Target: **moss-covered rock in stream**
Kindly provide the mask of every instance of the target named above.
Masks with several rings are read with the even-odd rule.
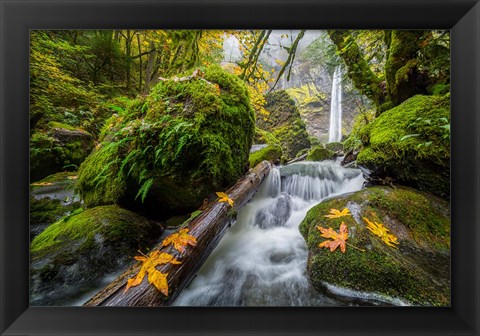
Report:
[[[335,292],[335,288],[342,288],[362,292],[370,292],[382,297],[396,298],[407,304],[419,305],[448,306],[450,302],[450,220],[449,205],[445,200],[429,194],[405,187],[396,188],[375,186],[353,193],[326,200],[310,210],[300,225],[300,230],[307,243],[309,251],[308,264],[308,273],[313,285],[318,289],[330,293]],[[342,222],[346,224],[349,232],[345,254],[338,250],[331,252],[325,248],[319,248],[319,244],[325,240],[316,226],[332,227],[337,233]],[[398,248],[389,247],[378,237],[372,234],[366,227],[364,217],[371,221],[382,223],[394,235],[398,238]],[[352,215],[333,219],[325,217],[332,208],[341,210],[347,207]]]
[[[282,149],[279,145],[273,144],[274,145],[269,145],[264,148],[261,149],[250,154],[249,159],[250,167],[253,168],[259,163],[264,160],[270,161],[274,163],[279,163],[280,159],[282,156]]]
[[[61,292],[77,287],[89,282],[94,281],[107,274],[117,272],[137,255],[139,249],[144,251],[156,241],[162,232],[161,227],[136,214],[114,205],[97,207],[83,211],[80,209],[70,215],[63,218],[51,225],[35,238],[30,244],[31,262],[31,303],[41,302],[45,296],[61,297]]]
[[[43,198],[37,199],[33,197],[30,197],[30,238],[32,239],[43,231],[47,227],[66,215],[72,213],[80,207],[80,202],[75,202],[66,204],[59,199]]]
[[[88,157],[79,170],[78,188],[87,208],[104,204],[118,204],[153,217],[165,219],[172,215],[186,213],[199,206],[207,194],[225,189],[236,181],[248,168],[248,157],[254,134],[254,116],[245,84],[237,77],[216,66],[210,66],[203,75],[198,72],[181,80],[169,79],[160,81],[146,97],[136,98],[123,112],[107,121],[100,137],[101,145]]]
[[[67,170],[76,170],[83,161],[90,153],[93,147],[93,138],[88,132],[68,125],[56,122],[52,122],[43,130],[37,129],[30,137],[30,177],[31,181],[37,181],[51,174]]]
[[[306,158],[307,161],[317,161],[330,160],[334,158],[335,154],[336,153],[331,150],[324,147],[326,146],[320,145],[311,148]]]
[[[267,95],[265,109],[269,112],[268,116],[257,117],[256,124],[259,129],[270,132],[274,138],[278,140],[287,159],[292,159],[302,149],[310,147],[310,142],[304,121],[302,119],[293,99],[284,91],[277,91]]]
[[[325,148],[326,148],[334,152],[342,151],[343,149],[343,144],[340,142],[331,142],[326,144],[325,143]]]
[[[77,176],[75,172],[61,172],[49,176],[39,181],[30,184],[30,238],[32,239],[45,229],[45,228],[58,220],[62,217],[71,213],[76,210],[81,206],[79,197],[74,192],[74,185]]]
[[[446,95],[441,97],[417,95],[407,100],[398,106],[383,113],[371,123],[361,129],[357,134],[364,145],[357,158],[358,163],[374,171],[375,175],[381,178],[390,177],[399,183],[417,188],[445,198],[449,198],[450,178],[450,96]]]

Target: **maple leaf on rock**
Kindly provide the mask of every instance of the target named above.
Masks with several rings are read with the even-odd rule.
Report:
[[[346,241],[348,238],[348,229],[346,225],[342,222],[340,226],[339,234],[330,227],[327,229],[320,226],[316,227],[322,232],[321,236],[325,238],[329,238],[333,240],[327,240],[319,244],[319,247],[324,247],[329,248],[331,252],[335,251],[338,246],[340,246],[341,253],[345,253],[346,247]]]
[[[186,229],[182,229],[177,233],[175,233],[171,235],[164,239],[163,243],[162,241],[162,246],[168,246],[169,244],[173,244],[173,246],[176,250],[180,252],[184,252],[187,245],[196,246],[197,241],[195,237],[188,234],[189,230],[187,227]]]
[[[398,239],[397,237],[390,233],[389,229],[385,227],[382,223],[374,222],[371,221],[364,217],[363,218],[364,220],[367,224],[367,229],[377,236],[380,237],[385,244],[391,247],[397,248],[398,247],[394,244],[399,244]]]
[[[216,192],[216,193],[219,198],[218,202],[227,202],[232,208],[234,204],[234,202],[226,193],[222,192]]]
[[[157,266],[169,263],[172,264],[182,264],[178,260],[168,253],[164,253],[157,250],[155,250],[148,256],[135,256],[134,258],[139,261],[143,262],[142,266],[140,270],[134,278],[128,279],[126,287],[125,292],[130,288],[141,284],[145,276],[148,275],[148,282],[153,285],[162,293],[166,296],[168,296],[168,286],[167,279],[168,273],[163,273],[156,269],[156,265]]]
[[[341,211],[340,211],[336,209],[330,209],[330,213],[329,215],[325,215],[325,217],[330,218],[337,218],[347,216],[351,215],[350,214],[350,212],[348,208],[345,208]]]

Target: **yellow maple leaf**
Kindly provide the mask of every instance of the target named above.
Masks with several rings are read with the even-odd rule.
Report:
[[[157,270],[156,267],[157,266],[169,263],[172,264],[181,264],[181,262],[169,254],[156,250],[151,252],[149,256],[135,256],[134,258],[139,261],[143,262],[142,266],[140,270],[134,278],[128,279],[126,287],[125,292],[130,288],[141,284],[145,276],[148,275],[148,282],[153,285],[162,293],[166,296],[168,296],[168,287],[167,278],[168,274],[163,273]]]
[[[30,184],[33,186],[49,186],[53,184],[54,183],[48,182],[35,182]]]
[[[367,229],[377,236],[380,237],[385,244],[391,247],[397,248],[398,247],[394,244],[399,244],[398,239],[397,237],[390,233],[389,229],[385,227],[382,223],[374,222],[371,221],[364,217],[363,216],[363,220],[367,223]]]
[[[163,243],[162,241],[162,246],[168,246],[169,244],[173,244],[173,246],[176,250],[180,252],[184,252],[187,245],[196,246],[197,241],[195,237],[188,234],[189,230],[187,227],[186,229],[182,229],[177,233],[175,233],[171,235],[164,239]]]
[[[325,215],[325,217],[330,218],[337,218],[345,216],[349,216],[350,214],[350,212],[348,208],[345,208],[341,211],[340,211],[336,209],[330,209],[330,213],[329,215]]]
[[[216,192],[216,193],[219,198],[218,202],[227,202],[232,208],[234,204],[234,201],[230,198],[229,197],[226,193],[222,192]]]
[[[330,227],[327,229],[320,226],[316,226],[322,232],[321,236],[323,237],[333,239],[331,240],[327,240],[319,244],[319,248],[325,247],[330,249],[330,252],[333,252],[339,246],[342,253],[345,253],[346,249],[346,241],[348,238],[348,229],[346,225],[342,222],[340,226],[339,234]]]

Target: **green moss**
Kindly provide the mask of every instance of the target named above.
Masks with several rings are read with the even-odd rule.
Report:
[[[334,152],[341,151],[343,150],[343,144],[340,142],[331,142],[326,144],[325,143],[325,148],[330,150]]]
[[[271,132],[273,136],[270,140],[274,139],[278,141],[270,141],[266,143],[280,143],[283,153],[288,159],[294,158],[296,153],[302,149],[310,147],[310,143],[305,124],[301,118],[298,110],[293,99],[284,91],[277,91],[267,95],[266,98],[267,103],[265,107],[269,114],[265,121],[264,118],[257,118],[256,122],[257,128],[266,131]]]
[[[444,84],[440,83],[433,86],[429,91],[432,95],[441,96],[442,96],[450,92],[450,84]]]
[[[382,169],[385,176],[391,176],[398,182],[407,184],[443,197],[449,198],[450,170],[450,151],[449,130],[443,126],[449,124],[450,116],[450,107],[449,96],[442,97],[418,95],[409,99],[400,105],[385,112],[373,122],[359,132],[363,137],[362,141],[365,147],[360,152],[357,158],[358,163],[375,170]]]
[[[305,148],[301,150],[295,155],[295,158],[297,158],[303,155],[308,153],[310,149],[311,148]]]
[[[268,146],[250,154],[249,159],[249,163],[251,168],[255,167],[256,165],[265,160],[269,161],[274,162],[278,161],[282,156],[282,148],[278,145],[268,145]]]
[[[294,100],[297,106],[303,107],[299,109],[300,114],[301,113],[308,110],[307,106],[310,105],[315,106],[319,106],[327,100],[327,94],[324,92],[319,92],[315,85],[307,84],[299,87],[289,88],[285,90]]]
[[[40,183],[68,183],[72,184],[76,177],[77,173],[78,172],[62,172],[50,175],[39,181],[37,182]]]
[[[280,141],[270,132],[261,129],[257,127],[255,129],[255,143],[259,144],[263,143],[270,144],[280,144]]]
[[[57,172],[67,170],[77,170],[80,164],[90,152],[93,142],[90,135],[82,130],[79,134],[73,132],[72,136],[66,135],[61,135],[56,133],[56,128],[52,128],[48,131],[39,130],[33,134],[30,139],[30,171],[31,181],[36,181]],[[59,125],[64,124],[55,123]]]
[[[326,148],[322,145],[318,146],[316,146],[311,148],[308,155],[307,156],[306,160],[309,161],[318,161],[329,160],[333,158],[335,153],[333,151]]]
[[[67,124],[54,121],[52,121],[48,123],[48,127],[53,128],[64,129],[70,131],[80,131],[84,132],[84,131],[78,128]]]
[[[64,206],[60,200],[47,198],[38,199],[38,200],[33,197],[30,197],[30,225],[50,224],[53,223],[66,214],[71,212],[79,208],[80,204],[78,203],[74,203]]]
[[[98,205],[113,204],[117,203],[125,191],[126,187],[126,180],[124,174],[118,174],[120,167],[120,158],[121,156],[119,143],[114,142],[105,144],[93,152],[80,167],[78,174],[77,187],[86,207],[90,207]]]
[[[393,30],[390,35],[391,42],[389,48],[389,55],[385,64],[385,69],[387,84],[387,89],[390,99],[395,106],[418,93],[423,92],[419,87],[423,84],[418,82],[418,53],[424,40],[430,32],[419,30]]]
[[[404,298],[413,304],[428,305],[448,305],[450,293],[449,282],[449,270],[450,224],[448,203],[434,196],[407,188],[371,187],[352,194],[325,201],[310,210],[300,225],[299,229],[306,241],[309,249],[308,271],[315,288],[324,289],[324,282],[356,290],[376,292],[387,296]],[[317,246],[324,240],[316,226],[329,227],[338,230],[343,221],[349,229],[348,243],[365,251],[360,251],[348,245],[344,254],[336,251],[332,253],[326,249],[321,249]],[[400,244],[398,249],[390,248],[365,228],[361,216],[382,223],[398,236]],[[341,209],[345,207],[359,208],[360,212],[355,214],[360,223],[351,216],[327,220],[324,216],[332,208]]]
[[[83,211],[81,209],[65,217],[51,225],[46,229],[31,242],[30,249],[33,259],[40,258],[46,254],[66,248],[72,244],[80,244],[79,250],[88,250],[94,243],[96,235],[101,235],[110,242],[121,241],[136,241],[144,239],[145,234],[152,225],[140,216],[116,206],[111,206],[98,207]]]
[[[368,141],[368,136],[364,136],[368,129],[365,127],[374,119],[375,111],[367,111],[356,116],[353,121],[352,131],[351,132],[347,139],[343,142],[343,146],[344,152],[348,152],[350,150],[359,150],[362,146],[362,145]]]
[[[200,205],[206,194],[219,190],[223,190],[234,183],[248,168],[248,157],[254,134],[254,117],[245,83],[217,66],[206,68],[203,78],[182,81],[166,80],[158,83],[148,96],[135,99],[117,118],[112,118],[102,131],[103,144],[101,148],[92,154],[79,169],[79,191],[87,206],[91,207],[100,204],[120,203],[127,207],[163,215],[170,215],[191,210]]]

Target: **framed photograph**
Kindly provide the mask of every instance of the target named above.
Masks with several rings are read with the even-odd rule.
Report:
[[[450,2],[438,0],[414,2],[242,1],[154,1],[2,1],[0,213],[1,234],[0,329],[2,335],[183,334],[201,335],[398,334],[479,335],[479,203],[480,7],[477,1]]]

